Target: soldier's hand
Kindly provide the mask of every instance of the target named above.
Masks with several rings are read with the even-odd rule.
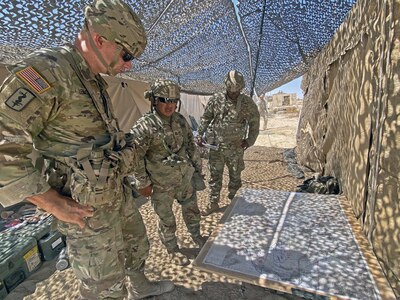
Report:
[[[247,141],[246,140],[242,140],[241,145],[241,146],[245,151],[249,146],[249,145]]]
[[[150,185],[144,188],[139,189],[139,193],[143,196],[146,197],[150,197],[152,194],[152,185]]]
[[[67,223],[75,224],[79,226],[83,229],[86,225],[85,217],[92,217],[94,213],[93,207],[85,206],[78,203],[71,198],[63,196],[53,189],[47,190],[47,192],[33,196],[27,198],[27,200],[49,213],[53,214],[56,218]]]

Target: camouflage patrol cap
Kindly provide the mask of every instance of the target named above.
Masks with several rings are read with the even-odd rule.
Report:
[[[224,81],[225,85],[227,90],[231,92],[236,92],[240,91],[245,87],[245,83],[244,76],[239,72],[235,70],[230,70],[232,71],[229,71]]]
[[[122,1],[118,0],[95,0],[92,4],[87,6],[85,10],[85,19],[92,28],[99,34],[108,40],[121,44],[127,51],[135,57],[139,56],[143,53],[147,43],[147,40],[145,31],[141,21],[131,7]]]
[[[180,99],[180,86],[176,83],[170,80],[157,80],[150,86],[152,94],[156,97],[159,97],[173,99]]]

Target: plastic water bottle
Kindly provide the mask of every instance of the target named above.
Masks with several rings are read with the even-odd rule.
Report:
[[[58,257],[56,264],[56,269],[60,271],[67,269],[69,266],[69,261],[67,252],[67,248],[66,247],[62,249]]]

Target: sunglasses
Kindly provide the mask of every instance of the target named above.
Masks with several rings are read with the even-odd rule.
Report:
[[[125,63],[126,62],[132,61],[135,57],[127,51],[123,45],[117,42],[114,43],[118,44],[122,49],[121,53],[122,59]],[[106,38],[102,37],[103,39],[109,41]]]
[[[162,103],[178,103],[179,99],[175,98],[169,98],[157,97],[157,100]]]
[[[122,50],[122,59],[124,62],[128,62],[133,60],[134,58],[134,56],[130,54],[130,53],[125,50]]]

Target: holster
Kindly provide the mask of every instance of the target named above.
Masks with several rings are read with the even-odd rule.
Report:
[[[205,189],[206,187],[202,174],[196,171],[195,171],[192,177],[192,184],[193,188],[197,191],[201,191]]]
[[[72,157],[57,157],[55,165],[57,170],[61,170],[66,168],[70,169],[64,190],[68,189],[71,197],[82,205],[88,205],[98,208],[118,205],[115,201],[122,198],[122,186],[123,176],[119,174],[118,167],[109,163],[109,159],[103,155],[103,150],[98,149],[88,152],[87,156],[79,159]]]

